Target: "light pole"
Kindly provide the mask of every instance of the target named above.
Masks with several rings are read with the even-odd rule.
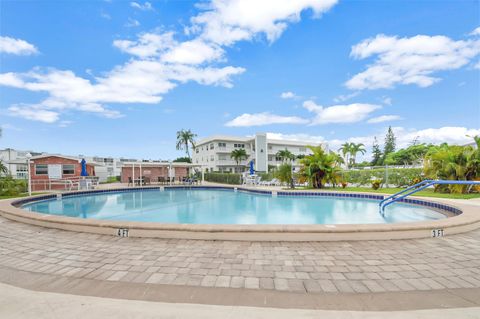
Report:
[[[31,175],[30,160],[32,156],[31,153],[27,153],[26,155],[27,161],[27,165],[28,183],[28,195],[30,196],[32,195],[31,182]]]

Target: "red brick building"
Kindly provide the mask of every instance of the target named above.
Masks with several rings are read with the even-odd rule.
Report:
[[[193,173],[194,168],[199,168],[199,166],[194,164],[177,162],[173,163],[163,162],[160,163],[156,162],[127,162],[123,164],[121,175],[121,183],[129,183],[129,178],[133,179],[137,179],[143,176],[147,180],[153,183],[159,182],[159,176],[165,180],[169,177],[175,177],[175,181],[179,181]]]
[[[66,189],[70,183],[64,180],[78,181],[81,175],[82,168],[81,163],[81,159],[57,155],[41,155],[30,158],[30,174],[32,186],[32,191],[38,191],[52,189]],[[89,176],[95,176],[95,165],[87,163],[87,172]]]

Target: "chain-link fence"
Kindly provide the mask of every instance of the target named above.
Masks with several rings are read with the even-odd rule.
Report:
[[[380,183],[380,187],[388,188],[389,187],[403,187],[415,184],[425,179],[423,172],[423,167],[418,165],[414,166],[394,166],[384,165],[386,166],[381,166],[359,167],[346,169],[342,171],[343,179],[351,185],[359,187],[366,186],[371,186],[373,182],[377,181]]]

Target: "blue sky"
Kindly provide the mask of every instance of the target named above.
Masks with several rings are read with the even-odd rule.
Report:
[[[202,137],[215,134],[251,135],[257,132],[268,132],[273,137],[328,142],[335,150],[343,141],[364,142],[369,149],[375,135],[382,141],[387,126],[393,126],[402,147],[418,137],[421,142],[467,143],[470,135],[480,134],[480,9],[478,1],[351,1],[317,0],[279,1],[222,0],[197,2],[193,1],[2,1],[0,25],[0,125],[4,128],[0,146],[56,153],[167,159],[183,155],[175,149],[175,132],[181,128],[190,129]]]

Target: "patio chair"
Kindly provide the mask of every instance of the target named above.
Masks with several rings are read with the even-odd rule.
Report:
[[[158,183],[163,184],[165,184],[166,180],[165,182],[165,177],[163,176],[159,176],[158,179]]]
[[[127,187],[134,184],[133,183],[132,177],[128,177],[128,182]]]

